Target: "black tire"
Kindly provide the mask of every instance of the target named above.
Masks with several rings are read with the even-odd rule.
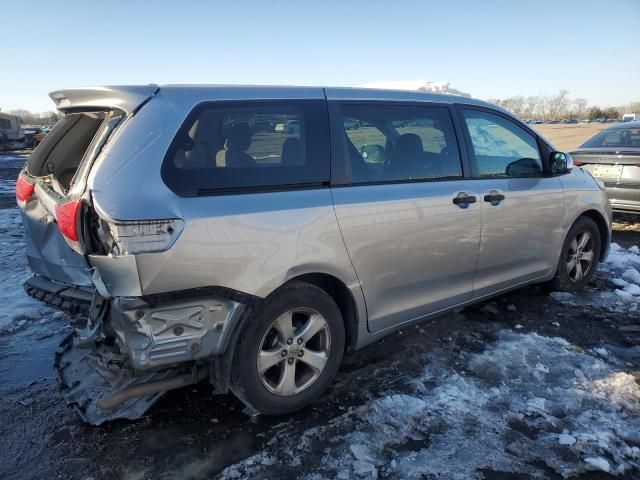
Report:
[[[265,303],[253,318],[248,319],[235,347],[231,373],[231,389],[238,398],[255,411],[265,414],[278,415],[295,412],[309,405],[321,395],[331,383],[337,373],[343,357],[345,342],[345,333],[342,315],[334,300],[323,290],[313,285],[302,282],[292,282],[279,289],[267,298]],[[257,367],[257,356],[265,336],[270,330],[274,321],[287,312],[297,308],[312,309],[323,316],[329,331],[330,347],[326,363],[320,374],[310,385],[300,392],[289,395],[279,395],[269,390],[263,383]]]
[[[578,291],[584,288],[593,278],[596,272],[598,263],[600,259],[601,245],[601,235],[598,227],[594,221],[588,217],[580,217],[574,224],[567,235],[563,246],[558,264],[555,278],[551,281],[551,286],[554,290],[570,292]],[[589,248],[593,255],[590,267],[582,276],[579,280],[572,278],[572,273],[575,270],[568,271],[570,256],[573,256],[573,252],[572,243],[586,232],[591,236],[592,242]],[[577,261],[583,266],[584,262]]]

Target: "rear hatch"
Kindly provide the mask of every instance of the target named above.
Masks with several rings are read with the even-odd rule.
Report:
[[[142,87],[108,87],[96,89],[78,89],[55,92],[51,94],[59,109],[66,113],[30,156],[18,179],[16,187],[16,198],[21,211],[26,240],[26,253],[29,264],[34,273],[51,280],[79,286],[92,286],[91,273],[86,259],[88,238],[95,229],[91,225],[93,218],[90,194],[87,190],[87,179],[92,166],[110,140],[113,133],[157,91],[157,86]]]

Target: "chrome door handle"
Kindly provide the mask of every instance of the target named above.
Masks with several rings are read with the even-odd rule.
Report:
[[[454,204],[458,205],[461,208],[466,208],[471,204],[476,202],[476,197],[474,196],[470,196],[465,192],[461,192],[452,200]]]
[[[495,206],[496,205],[498,205],[501,201],[505,199],[505,196],[497,191],[496,190],[492,190],[489,194],[484,196],[483,198],[485,202],[490,203]]]

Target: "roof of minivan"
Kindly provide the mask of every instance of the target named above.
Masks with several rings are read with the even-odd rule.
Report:
[[[295,86],[255,85],[194,85],[170,84],[168,85],[160,85],[160,90],[169,93],[177,91],[192,91],[200,94],[207,93],[213,96],[217,93],[226,97],[229,92],[242,93],[245,98],[258,99],[265,97],[273,98],[277,97],[286,98],[322,98],[325,93],[328,100],[373,100],[377,101],[392,100],[413,101],[420,102],[461,103],[495,107],[496,106],[486,102],[468,97],[407,90],[392,90],[372,88],[344,87]]]
[[[77,108],[102,107],[117,107],[129,112],[134,110],[147,99],[156,94],[160,93],[172,101],[198,102],[217,99],[226,100],[253,99],[322,99],[337,100],[396,101],[449,103],[461,103],[489,107],[506,112],[502,108],[477,99],[454,95],[447,95],[416,91],[347,87],[268,86],[250,85],[152,85],[128,85],[93,87],[83,87],[57,90],[50,94],[58,109],[65,111]]]

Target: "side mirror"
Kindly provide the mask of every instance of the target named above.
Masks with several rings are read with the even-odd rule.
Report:
[[[360,153],[365,162],[370,163],[384,163],[386,155],[385,150],[381,145],[375,144],[365,144],[360,148]]]
[[[531,158],[523,158],[507,164],[506,173],[507,177],[537,177],[542,176],[542,170],[538,160]]]
[[[562,152],[552,152],[550,157],[551,173],[555,175],[567,173],[571,171],[574,166],[572,158],[570,154]]]

